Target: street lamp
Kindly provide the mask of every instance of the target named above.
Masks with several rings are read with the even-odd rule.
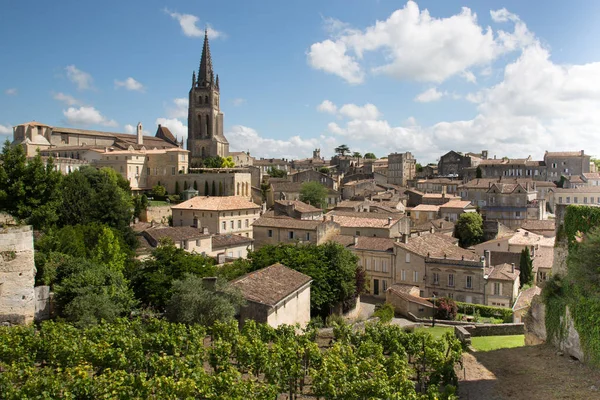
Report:
[[[435,300],[435,292],[432,297],[433,297],[433,312],[432,323],[432,327],[435,327],[435,315],[436,311]]]

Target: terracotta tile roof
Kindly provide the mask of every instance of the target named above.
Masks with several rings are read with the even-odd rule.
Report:
[[[353,208],[362,204],[365,204],[365,201],[358,201],[344,200],[346,201],[339,202],[335,207],[335,209],[346,208]]]
[[[555,220],[528,220],[521,226],[523,230],[533,231],[537,230],[550,231],[555,231]]]
[[[488,279],[496,280],[515,281],[521,272],[515,267],[514,273],[512,270],[512,265],[508,264],[501,264],[494,266],[485,268],[485,274],[488,275]]]
[[[548,238],[541,235],[522,229],[517,229],[517,231],[508,241],[510,245],[525,245],[529,246],[536,245],[547,247],[554,247],[555,238],[553,237]]]
[[[441,206],[435,205],[420,204],[412,208],[412,211],[431,212],[439,212]]]
[[[584,173],[582,174],[586,180],[600,180],[600,173],[598,172],[591,172],[589,173]]]
[[[504,178],[479,178],[477,179],[473,179],[459,186],[458,188],[471,189],[488,189],[492,184],[497,183],[516,184],[518,183],[525,187],[527,183],[534,183],[536,187],[555,187],[556,185],[552,182],[538,181],[534,181],[530,179]]]
[[[229,235],[213,235],[212,240],[212,249],[227,247],[234,247],[252,244],[254,240],[252,238],[244,237],[244,236],[228,234]]]
[[[533,298],[537,295],[541,294],[541,288],[537,286],[534,286],[525,290],[520,293],[513,307],[513,311],[524,309],[529,307]]]
[[[554,248],[550,247],[539,247],[535,252],[534,256],[532,260],[533,265],[533,269],[536,273],[540,268],[545,269],[551,269],[554,261]]]
[[[584,181],[581,176],[577,175],[576,175],[568,178],[566,179],[571,183],[584,183]]]
[[[455,208],[460,209],[471,208],[475,208],[471,203],[470,201],[454,200],[451,201],[446,203],[442,205],[440,205],[440,209],[445,208]]]
[[[343,186],[353,186],[364,183],[374,183],[376,182],[372,179],[365,179],[363,180],[353,181],[345,183]]]
[[[583,194],[590,193],[600,193],[600,186],[582,186],[584,187],[570,188],[558,188],[554,189],[554,192],[558,194],[563,193],[579,193]]]
[[[336,235],[332,237],[331,236],[330,241],[337,243],[345,247],[353,247],[354,245],[354,237],[350,235]]]
[[[274,202],[276,203],[285,206],[293,205],[295,210],[301,213],[305,213],[322,212],[322,210],[311,205],[298,200],[278,200]]]
[[[169,128],[160,124],[159,123],[157,130],[156,136],[162,135],[165,139],[174,143],[176,142],[176,139],[169,129]]]
[[[520,253],[515,252],[503,251],[494,251],[494,250],[490,252],[490,257],[491,265],[511,264],[514,263],[516,268],[520,268]]]
[[[460,184],[460,181],[454,180],[447,178],[434,178],[432,179],[421,179],[417,181],[417,184],[424,184],[428,183],[435,184]]]
[[[307,284],[312,281],[311,277],[289,268],[279,263],[250,273],[232,281],[231,284],[239,288],[246,300],[275,307],[275,305]]]
[[[270,180],[270,182],[273,188],[273,192],[282,192],[299,193],[301,188],[302,184],[301,182],[278,181]]]
[[[265,227],[284,228],[308,230],[315,230],[322,222],[322,220],[303,220],[294,218],[284,215],[280,215],[276,216],[271,212],[267,212],[255,221],[253,222],[252,227]]]
[[[389,252],[393,252],[394,247],[395,239],[374,237],[359,236],[357,239],[357,244],[353,247],[358,250],[368,250]]]
[[[254,165],[259,166],[284,165],[285,163],[285,165],[289,164],[289,161],[282,159],[275,159],[271,158],[273,159],[255,159],[254,161]]]
[[[415,290],[418,294],[420,290],[418,286],[416,286],[408,284],[397,283],[391,286],[395,289],[392,290],[395,291],[393,292],[410,294],[415,292]]]
[[[433,308],[433,304],[423,298],[415,296],[409,294],[404,292],[402,288],[398,288],[399,284],[394,284],[387,289],[390,293],[406,301],[415,303],[426,307]]]
[[[191,199],[171,207],[172,209],[183,210],[201,210],[220,211],[235,210],[256,209],[260,209],[260,206],[243,198],[232,196],[198,196]]]
[[[384,228],[392,226],[398,222],[403,216],[398,214],[375,213],[369,212],[349,212],[334,210],[326,214],[327,219],[333,216],[333,220],[338,223],[343,227],[361,227]],[[390,223],[388,218],[392,218]]]
[[[156,226],[158,227],[146,229],[143,234],[149,236],[153,241],[158,242],[163,238],[170,238],[175,242],[179,242],[185,240],[193,240],[202,238],[206,238],[210,236],[209,234],[203,234],[201,230],[191,227],[174,227]]]
[[[480,257],[474,252],[457,246],[457,239],[438,233],[434,233],[408,238],[408,243],[396,242],[395,245],[423,257],[429,256],[433,258],[444,258],[445,255],[447,259],[461,260],[464,255],[464,260],[471,261],[479,261]]]
[[[433,193],[427,193],[422,195],[425,198],[444,198],[449,199],[449,201],[455,200],[459,200],[461,199],[460,196],[453,195],[449,194]]]
[[[35,121],[31,121],[18,125],[32,126],[36,126],[49,127],[51,126]]]
[[[414,225],[411,230],[414,231],[422,231],[420,232],[429,231],[433,227],[435,231],[442,231],[453,232],[454,230],[455,224],[442,218],[433,220],[423,223]]]

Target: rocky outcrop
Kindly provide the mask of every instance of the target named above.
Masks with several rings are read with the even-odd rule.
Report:
[[[566,309],[565,316],[561,318],[561,325],[564,324],[565,328],[565,334],[563,338],[557,343],[554,344],[566,354],[577,359],[582,362],[585,361],[585,355],[582,349],[578,332],[575,328],[573,319],[570,313],[569,307],[567,305]]]
[[[525,345],[536,345],[545,343],[547,338],[545,320],[546,308],[540,295],[536,295],[532,299],[530,307],[524,319],[525,329]]]

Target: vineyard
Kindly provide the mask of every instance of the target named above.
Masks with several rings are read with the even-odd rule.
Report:
[[[408,333],[397,326],[380,324],[367,324],[363,332],[356,332],[348,325],[335,325],[333,341],[322,343],[315,328],[300,331],[290,326],[282,326],[275,329],[249,320],[240,331],[236,322],[216,324],[208,330],[204,326],[170,323],[163,320],[138,318],[132,320],[124,319],[80,329],[66,323],[49,321],[38,327],[0,327],[0,391],[2,399],[115,399],[275,399],[279,398],[354,399],[455,399],[456,376],[453,367],[461,360],[462,348],[460,342],[448,333],[440,341],[425,333]]]

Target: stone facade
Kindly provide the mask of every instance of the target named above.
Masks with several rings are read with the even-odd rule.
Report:
[[[34,263],[33,232],[31,226],[5,226],[0,229],[0,324],[29,324],[34,320],[36,305],[34,287],[36,270]]]
[[[549,180],[558,181],[562,175],[569,176],[580,176],[584,173],[590,173],[590,162],[591,156],[585,154],[584,150],[577,152],[551,152],[545,151],[544,160],[547,170],[547,179]]]
[[[464,169],[472,166],[471,158],[455,151],[451,151],[441,156],[438,165],[438,174],[441,176],[445,176],[462,177]]]
[[[415,178],[416,174],[416,160],[410,152],[404,153],[392,153],[388,155],[388,183],[403,186],[407,186],[407,182]]]

